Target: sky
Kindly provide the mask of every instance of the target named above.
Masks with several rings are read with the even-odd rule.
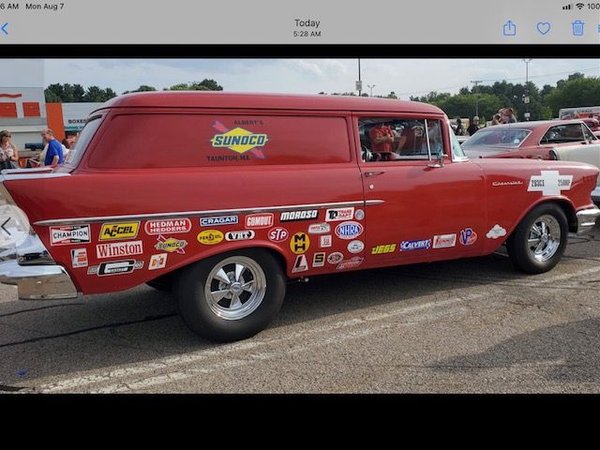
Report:
[[[44,60],[19,60],[21,65],[29,63],[29,68],[18,74],[19,84],[24,85],[39,81],[39,71],[30,68],[42,66],[44,87],[54,83],[79,83],[85,87],[96,85],[102,88],[110,87],[119,94],[128,90],[133,90],[144,84],[162,89],[178,83],[215,79],[226,91],[294,93],[316,94],[323,91],[327,93],[355,91],[355,82],[358,78],[358,59],[48,59]],[[462,86],[473,86],[472,80],[481,80],[484,85],[504,80],[515,83],[525,83],[526,65],[522,59],[361,59],[361,78],[363,82],[363,91],[375,95],[386,95],[393,91],[402,99],[407,99],[411,96],[424,95],[432,91],[457,93]],[[529,79],[541,88],[545,84],[555,85],[557,80],[567,78],[570,73],[581,72],[588,76],[600,77],[600,58],[584,59],[532,59],[529,64]]]

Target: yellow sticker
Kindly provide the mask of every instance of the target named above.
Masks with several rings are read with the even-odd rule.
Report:
[[[299,232],[294,234],[291,238],[290,243],[290,247],[291,251],[295,254],[302,254],[307,252],[310,246],[310,239],[307,233]]]
[[[261,133],[254,133],[239,127],[238,127],[225,133],[214,135],[211,140],[212,146],[217,148],[221,147],[228,148],[238,153],[242,154],[257,147],[264,147],[268,139],[267,134]]]
[[[219,243],[223,241],[224,237],[223,233],[217,230],[206,230],[199,233],[197,237],[198,242],[204,245],[214,245]]]
[[[101,241],[127,239],[138,237],[137,236],[139,230],[140,222],[136,221],[137,222],[125,222],[105,224],[102,225],[99,238],[100,242]]]
[[[397,244],[383,244],[385,245],[380,245],[373,248],[372,249],[371,254],[375,255],[379,254],[383,254],[392,253],[396,250],[397,246]]]

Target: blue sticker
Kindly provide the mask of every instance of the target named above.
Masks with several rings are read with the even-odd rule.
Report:
[[[400,244],[400,251],[407,251],[420,250],[429,249],[431,246],[431,239],[427,239],[423,240],[418,240],[402,241]]]

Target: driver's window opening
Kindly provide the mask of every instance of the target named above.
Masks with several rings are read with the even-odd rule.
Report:
[[[430,160],[438,158],[443,151],[443,144],[441,126],[442,121],[426,119],[412,119],[408,118],[400,119],[370,118],[361,118],[359,122],[359,128],[362,157],[364,162],[381,161],[408,160]]]

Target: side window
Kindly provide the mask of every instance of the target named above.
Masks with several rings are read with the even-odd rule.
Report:
[[[584,137],[585,140],[589,141],[593,141],[598,140],[590,130],[586,124],[582,125]]]
[[[364,162],[379,161],[410,160],[429,160],[435,158],[443,151],[442,122],[438,120],[405,118],[401,119],[371,118],[361,118],[359,122],[359,131],[362,154],[362,158]]]
[[[541,141],[543,143],[570,143],[584,140],[581,124],[574,123],[576,124],[568,124],[555,126],[549,129],[544,136]]]

